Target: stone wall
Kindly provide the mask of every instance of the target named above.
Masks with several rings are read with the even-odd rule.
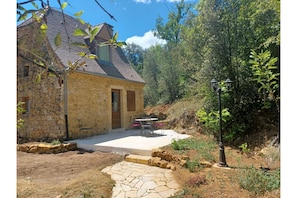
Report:
[[[58,82],[60,80],[56,77],[52,76],[44,76],[38,84],[35,79],[37,74],[38,74],[44,69],[40,69],[30,64],[29,69],[30,76],[26,77],[19,77],[17,80],[17,101],[20,102],[25,98],[28,98],[28,111],[24,113],[19,114],[19,118],[25,119],[24,126],[18,130],[18,135],[19,141],[43,141],[55,139],[63,139],[65,136],[65,126],[63,106],[63,85],[60,86]],[[22,61],[17,61],[21,68],[22,64],[23,66]]]
[[[143,113],[144,104],[143,99],[143,84],[101,76],[96,76],[78,72],[71,72],[67,78],[68,118],[70,139],[72,139],[106,133],[112,129],[111,100],[111,89],[119,89],[121,97],[121,115],[122,123],[121,121],[122,128],[128,128],[136,116]],[[135,91],[136,103],[136,110],[131,112],[127,112],[127,90]]]
[[[65,123],[63,105],[64,107],[63,94],[63,88],[62,79],[56,76],[47,75],[46,68],[34,63],[34,60],[44,60],[48,63],[58,64],[54,55],[50,53],[50,49],[46,40],[40,35],[39,28],[33,25],[26,26],[18,30],[18,46],[17,69],[17,102],[21,102],[25,98],[29,99],[27,102],[28,112],[18,114],[18,118],[25,120],[24,127],[17,130],[18,142],[37,141],[49,141],[55,139],[61,139],[65,138]],[[42,76],[40,82],[37,82],[37,77],[38,75]],[[28,72],[26,76],[25,67],[28,67]],[[30,52],[22,49],[30,49]],[[41,59],[36,58],[41,56]]]

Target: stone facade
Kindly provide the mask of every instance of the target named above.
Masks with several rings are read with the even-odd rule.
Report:
[[[69,138],[77,138],[95,135],[109,132],[112,128],[111,101],[111,89],[119,89],[121,98],[121,128],[129,128],[130,125],[138,115],[143,114],[144,109],[143,92],[143,84],[112,78],[96,76],[77,72],[72,72],[67,77],[67,85],[68,111],[69,133]],[[136,107],[135,111],[127,111],[127,90],[131,91],[135,91]]]
[[[104,62],[87,58],[82,59],[77,54],[82,49],[67,44],[67,37],[70,36],[65,29],[72,30],[77,27],[84,28],[77,20],[67,15],[63,17],[60,12],[53,10],[48,10],[47,21],[48,29],[45,35],[39,30],[40,24],[33,21],[27,21],[18,27],[17,35],[18,39],[17,76],[17,102],[25,101],[24,108],[28,110],[24,113],[18,113],[18,118],[24,119],[24,127],[17,129],[18,143],[33,141],[46,141],[82,138],[110,132],[112,129],[112,90],[117,89],[120,95],[120,122],[117,128],[127,129],[136,117],[143,114],[144,110],[143,88],[145,84],[143,80],[129,64],[121,49],[112,47],[110,49],[110,62]],[[97,43],[102,40],[105,41],[112,37],[112,26],[104,23],[98,26],[101,29],[95,39]],[[127,91],[135,93],[135,108],[128,110]],[[85,63],[79,68],[69,70],[69,62],[80,60]],[[53,42],[58,32],[64,40],[58,49]],[[89,43],[83,38],[69,38],[81,43],[85,42],[93,47],[94,43]],[[65,24],[60,22],[66,20]],[[39,78],[40,82],[35,81]]]
[[[43,141],[55,139],[62,139],[65,135],[65,127],[64,112],[63,108],[64,104],[63,97],[63,84],[61,87],[58,82],[59,78],[52,76],[44,76],[40,82],[41,83],[37,83],[35,78],[43,69],[30,65],[29,68],[29,77],[17,77],[17,101],[21,102],[26,99],[27,112],[19,114],[19,118],[25,119],[24,127],[18,129],[18,135],[19,141],[31,141],[36,140]],[[18,64],[21,67],[18,67],[18,73],[21,73],[24,63],[18,59]]]

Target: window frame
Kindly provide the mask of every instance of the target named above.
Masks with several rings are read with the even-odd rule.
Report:
[[[98,58],[98,62],[111,63],[111,52],[110,45],[107,44],[101,45],[103,42],[99,42],[99,40],[97,43],[96,54]],[[102,58],[103,56],[103,60]]]

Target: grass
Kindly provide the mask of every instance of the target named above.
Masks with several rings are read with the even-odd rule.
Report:
[[[179,140],[173,140],[171,144],[172,148],[177,151],[181,153],[183,153],[188,150],[193,150],[197,151],[198,154],[196,158],[196,161],[203,160],[214,161],[215,158],[214,157],[212,153],[217,146],[217,145],[212,139],[202,138],[200,139],[192,137],[192,138],[183,139]]]

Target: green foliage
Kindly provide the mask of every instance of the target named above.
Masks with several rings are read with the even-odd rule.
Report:
[[[196,150],[198,154],[196,160],[197,161],[204,159],[206,160],[213,161],[214,159],[214,155],[213,157],[212,152],[216,147],[216,143],[211,139],[204,139],[190,138],[186,138],[188,139],[173,140],[171,144],[172,148],[175,150],[182,152],[187,150],[192,149]],[[189,162],[189,164],[194,163],[195,165],[195,162]]]
[[[17,129],[19,129],[23,127],[25,122],[23,119],[19,118],[20,114],[24,113],[25,112],[26,112],[24,108],[23,109],[23,105],[26,103],[22,102],[18,102],[17,105],[17,118],[18,116],[17,121]]]
[[[179,140],[178,141],[174,139],[173,139],[171,143],[172,148],[175,150],[187,150],[188,149],[185,141]]]
[[[259,86],[258,91],[261,95],[263,103],[263,108],[270,108],[271,106],[270,101],[276,102],[280,99],[277,93],[279,88],[279,81],[278,76],[281,75],[277,72],[277,68],[276,64],[278,60],[279,59],[271,57],[271,53],[268,51],[262,52],[258,54],[254,51],[251,51],[250,60],[251,68],[253,73],[254,79],[252,80],[256,81]]]
[[[263,195],[265,192],[275,190],[280,188],[280,171],[279,169],[273,172],[265,172],[256,168],[252,167],[241,171],[240,176],[239,183],[240,187],[247,190],[251,192],[256,196]]]
[[[141,46],[138,45],[134,43],[130,44],[128,43],[123,49],[124,52],[128,60],[132,66],[137,72],[139,74],[142,76],[143,76],[143,61],[144,51]]]
[[[54,139],[51,143],[51,145],[57,145],[61,144],[61,143],[59,139],[55,140]]]
[[[217,132],[219,128],[219,112],[217,111],[212,111],[208,113],[206,112],[204,108],[203,108],[199,110],[198,110],[196,114],[196,115],[201,123],[203,123],[207,129],[211,131],[213,133]],[[232,118],[228,108],[224,108],[223,110],[222,108],[222,121],[226,123],[228,121]]]
[[[186,165],[186,166],[189,170],[191,172],[197,172],[195,171],[199,170],[200,166],[199,159],[195,159],[193,160],[187,160]]]
[[[231,126],[228,127],[228,131],[225,133],[224,137],[224,141],[230,142],[230,143],[235,139],[238,137],[240,137],[245,130],[246,128],[245,123],[237,123],[233,121],[231,122],[230,123]]]
[[[239,147],[243,153],[249,154],[248,153],[250,152],[250,148],[248,148],[248,144],[246,143],[244,143],[239,146]]]

